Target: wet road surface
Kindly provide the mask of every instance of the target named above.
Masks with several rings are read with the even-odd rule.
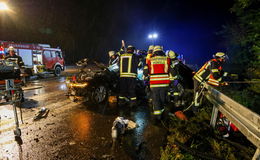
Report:
[[[0,107],[0,114],[1,118],[0,125],[0,159],[23,159],[27,160],[66,159],[115,159],[122,160],[127,159],[145,159],[150,160],[155,159],[159,159],[160,155],[160,148],[165,144],[166,132],[162,127],[153,126],[150,122],[150,112],[148,106],[138,106],[131,109],[127,106],[120,108],[115,104],[105,103],[101,105],[82,104],[71,102],[66,96],[66,90],[65,77],[51,77],[46,79],[31,81],[29,85],[25,88],[25,95],[26,101],[22,104],[22,108],[24,124],[20,126],[22,133],[21,139],[14,140],[13,128],[15,127],[12,108],[10,105]],[[140,127],[128,132],[123,136],[117,142],[114,148],[112,146],[111,129],[113,121],[118,116],[122,116],[136,122]],[[33,118],[41,107],[47,107],[50,111],[47,117],[33,122]]]

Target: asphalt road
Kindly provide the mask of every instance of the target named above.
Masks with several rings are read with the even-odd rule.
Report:
[[[98,159],[114,159],[118,160],[139,159],[144,159],[151,160],[160,158],[160,147],[165,146],[166,131],[161,127],[154,126],[150,122],[150,112],[148,106],[138,106],[134,108],[130,108],[127,106],[120,108],[115,104],[105,103],[101,105],[82,104],[71,102],[66,96],[66,91],[65,76],[57,78],[51,77],[44,79],[31,81],[25,89],[25,101],[22,105],[23,120],[24,122],[21,126],[22,135],[20,139],[15,140],[13,130],[15,126],[13,116],[12,106],[0,106],[0,113],[1,118],[0,125],[0,159],[48,160],[59,159],[75,159],[79,160]],[[136,122],[140,127],[128,132],[116,143],[115,147],[112,147],[111,129],[113,121],[118,116],[123,116]],[[32,121],[35,114],[39,111],[42,106],[50,110],[48,116],[37,121]],[[69,69],[67,75],[76,70]]]

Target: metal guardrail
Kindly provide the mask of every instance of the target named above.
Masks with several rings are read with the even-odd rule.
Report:
[[[250,110],[249,109],[233,100],[224,94],[218,91],[212,87],[206,84],[205,85],[206,91],[205,91],[207,99],[214,105],[212,113],[211,122],[211,126],[215,127],[218,114],[218,110],[219,111],[227,117],[227,119],[231,121],[239,130],[242,133],[246,136],[249,141],[257,147],[257,149],[253,158],[253,160],[260,160],[260,116],[256,113]]]

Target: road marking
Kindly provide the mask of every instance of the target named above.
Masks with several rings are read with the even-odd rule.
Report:
[[[72,102],[71,101],[67,99],[68,100],[62,101],[64,102],[60,102],[53,103],[51,104],[46,106],[46,108],[50,109],[50,111],[49,115],[50,113],[53,114],[57,114],[65,112],[65,111],[70,109],[78,105],[79,105],[79,104]],[[9,126],[12,125],[10,124],[15,125],[14,119],[10,119],[12,120],[8,120],[2,121],[0,123],[0,132],[6,132],[11,130],[15,128],[15,126],[11,127]],[[33,122],[32,120],[35,115],[27,115],[23,118],[24,122],[29,121]],[[56,107],[56,103],[57,105],[57,103],[61,106],[60,107]],[[21,124],[20,126],[24,126],[27,124],[23,123],[25,124]],[[52,107],[55,107],[57,108],[54,108]],[[51,108],[53,108],[52,110]]]
[[[31,86],[29,87],[25,87],[21,88],[23,89],[23,91],[31,90],[40,89],[44,87],[45,86]]]
[[[15,143],[13,142],[17,142],[13,139],[2,143],[0,143],[0,146],[9,145]]]
[[[0,123],[0,128],[3,124],[4,125],[14,122],[15,124],[15,120],[13,119],[11,120],[1,120]],[[12,116],[12,118],[13,118],[13,117]]]

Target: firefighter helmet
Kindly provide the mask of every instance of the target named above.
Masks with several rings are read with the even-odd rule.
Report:
[[[163,51],[163,50],[162,46],[156,45],[158,46],[154,46],[154,48],[153,52]]]
[[[135,47],[131,45],[129,45],[128,44],[127,49],[135,49]]]
[[[178,55],[178,54],[171,50],[170,49],[167,53],[167,56],[172,59],[176,58]]]
[[[115,55],[115,51],[109,51],[108,53],[110,58],[111,57],[114,55]]]
[[[6,51],[10,52],[11,51],[16,52],[16,50],[13,46],[9,46],[8,50]]]
[[[150,51],[154,50],[154,45],[150,45],[148,49],[148,51]]]
[[[130,51],[130,53],[134,53],[135,49],[135,47],[131,45],[128,45],[127,50],[128,54]]]
[[[221,52],[216,52],[218,53],[215,53],[213,57],[216,58],[220,58],[225,59],[226,57],[225,53]]]

